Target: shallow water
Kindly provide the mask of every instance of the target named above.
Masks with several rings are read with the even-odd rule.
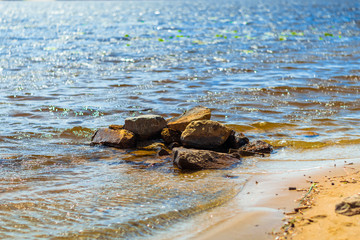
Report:
[[[360,160],[360,100],[358,96],[360,88],[360,4],[356,1],[237,1],[128,2],[50,2],[46,3],[0,2],[0,117],[2,124],[0,135],[0,238],[49,238],[148,238],[167,231],[180,221],[184,227],[196,214],[223,204],[235,196],[240,197],[243,185],[251,175],[266,172],[277,172],[318,166],[322,162],[344,159]],[[234,168],[220,171],[180,172],[166,159],[158,159],[153,156],[134,157],[132,153],[111,148],[89,147],[89,140],[95,129],[113,124],[122,124],[126,117],[149,113],[171,117],[199,104],[212,108],[212,119],[222,122],[254,139],[265,139],[278,149],[274,154],[265,158],[248,158]]]

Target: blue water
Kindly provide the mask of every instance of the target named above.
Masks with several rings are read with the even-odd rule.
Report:
[[[360,140],[359,122],[360,116],[360,5],[358,1],[238,1],[175,1],[67,2],[0,2],[0,118],[2,125],[0,133],[0,238],[34,239],[63,237],[68,238],[147,238],[166,231],[179,221],[185,224],[192,216],[224,203],[240,193],[244,182],[254,173],[280,170],[284,162],[295,161],[303,167],[321,160],[348,158],[357,159]],[[204,105],[212,109],[212,119],[225,123],[253,139],[263,139],[273,144],[279,151],[265,159],[249,158],[231,170],[182,173],[174,167],[168,159],[158,159],[154,156],[141,157],[127,151],[89,146],[90,137],[97,128],[115,124],[122,124],[127,117],[148,113],[160,114],[167,118],[198,105]],[[228,178],[225,174],[235,174],[238,178]]]

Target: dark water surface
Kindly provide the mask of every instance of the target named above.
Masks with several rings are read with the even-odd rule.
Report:
[[[104,239],[157,237],[166,232],[175,224],[182,223],[183,229],[188,229],[192,216],[222,204],[236,196],[241,198],[243,184],[253,174],[291,170],[317,166],[321,163],[339,159],[360,160],[360,1],[240,1],[197,1],[155,2],[151,1],[14,3],[0,2],[0,207],[0,238],[35,239],[99,238]],[[160,114],[168,118],[197,105],[203,105],[212,109],[213,119],[228,124],[253,139],[264,139],[278,147],[276,153],[267,158],[246,158],[241,165],[229,170],[181,173],[166,159],[160,160],[153,156],[136,156],[129,151],[89,146],[90,137],[95,129],[113,124],[122,124],[126,117],[147,113]],[[188,238],[195,233],[190,231],[178,238]]]

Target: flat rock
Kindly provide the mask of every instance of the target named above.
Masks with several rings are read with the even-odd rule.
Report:
[[[151,140],[138,141],[137,143],[136,146],[137,149],[146,150],[158,150],[162,148],[166,148],[165,144],[159,139],[153,139]]]
[[[132,132],[140,139],[142,140],[154,138],[156,137],[161,133],[162,129],[166,127],[166,122],[164,118],[159,115],[141,115],[143,116],[133,117],[125,119],[125,123],[123,127],[123,128]]]
[[[184,146],[192,148],[209,149],[214,149],[219,147],[224,144],[233,131],[224,125],[218,122],[209,120],[201,120],[199,121],[194,121],[189,124],[183,132],[181,136],[181,141]]]
[[[180,142],[181,132],[170,128],[164,128],[161,133],[161,136],[164,141],[166,144],[170,144],[174,142]]]
[[[269,154],[273,151],[273,147],[269,144],[263,141],[259,140],[252,142],[246,145],[240,149],[241,151],[249,153],[249,154],[252,153],[256,154],[256,153],[260,154],[262,153]]]
[[[116,130],[123,129],[123,125],[109,125],[109,128],[112,129]]]
[[[167,127],[178,131],[184,131],[188,124],[189,124],[194,121],[201,120],[210,120],[211,116],[211,110],[208,108],[201,106],[197,106],[184,113],[180,116],[169,121],[167,125],[169,126]]]
[[[208,150],[202,150],[182,148],[174,148],[172,154],[172,160],[175,165],[181,169],[193,170],[210,169],[221,169],[228,168],[232,165],[239,162],[241,160],[237,156],[230,154],[216,152]]]
[[[360,214],[360,194],[355,194],[355,195],[345,198],[342,202],[336,205],[335,210],[336,213],[348,216],[351,216]]]
[[[108,128],[100,128],[100,129],[96,131],[96,132],[92,138],[91,143],[93,145],[102,145],[114,147],[119,148],[132,148],[136,146],[136,139],[135,134],[129,131],[124,129],[116,130]]]

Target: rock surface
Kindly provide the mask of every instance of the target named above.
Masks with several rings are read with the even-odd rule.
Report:
[[[114,125],[109,125],[110,130],[111,129],[118,130],[123,129],[123,125],[116,125],[112,124]]]
[[[206,149],[212,149],[217,148],[224,144],[233,131],[224,125],[215,121],[207,120],[201,120],[199,121],[194,121],[189,124],[183,132],[181,136],[181,141],[184,146],[188,147]]]
[[[95,133],[91,141],[92,146],[93,145],[102,145],[114,147],[119,148],[132,148],[136,146],[136,139],[135,134],[127,130],[123,129],[117,130],[106,128],[101,128]]]
[[[227,168],[234,164],[239,162],[241,160],[237,156],[229,154],[216,152],[208,150],[202,150],[182,148],[173,148],[172,159],[173,163],[181,169],[193,170],[210,169],[220,169]]]
[[[164,141],[166,144],[170,144],[174,142],[180,142],[181,132],[170,128],[164,128],[161,133],[161,136]]]
[[[140,150],[152,151],[156,151],[157,155],[157,156],[161,156],[170,155],[170,151],[171,152],[160,139],[156,139],[154,140],[149,140],[141,141],[137,143],[136,148]]]
[[[170,120],[167,125],[169,126],[167,127],[178,131],[184,131],[188,124],[189,124],[194,121],[201,120],[210,120],[211,116],[211,110],[208,108],[202,106],[198,106],[196,107],[191,109],[180,116],[174,119]]]
[[[273,150],[272,146],[264,141],[258,140],[257,141],[250,143],[241,148],[240,150],[244,152],[253,153],[263,153],[270,154]]]
[[[141,115],[143,116],[133,117],[125,119],[125,123],[123,128],[132,132],[135,133],[138,138],[142,140],[154,138],[156,137],[161,133],[162,129],[166,127],[166,122],[164,118],[159,115]]]
[[[336,213],[348,216],[351,216],[360,214],[360,194],[355,194],[355,195],[345,198],[342,202],[336,205],[335,210]]]
[[[224,145],[225,145],[226,148],[230,149],[238,149],[244,146],[249,143],[249,139],[242,133],[237,133],[233,131],[228,138]]]

